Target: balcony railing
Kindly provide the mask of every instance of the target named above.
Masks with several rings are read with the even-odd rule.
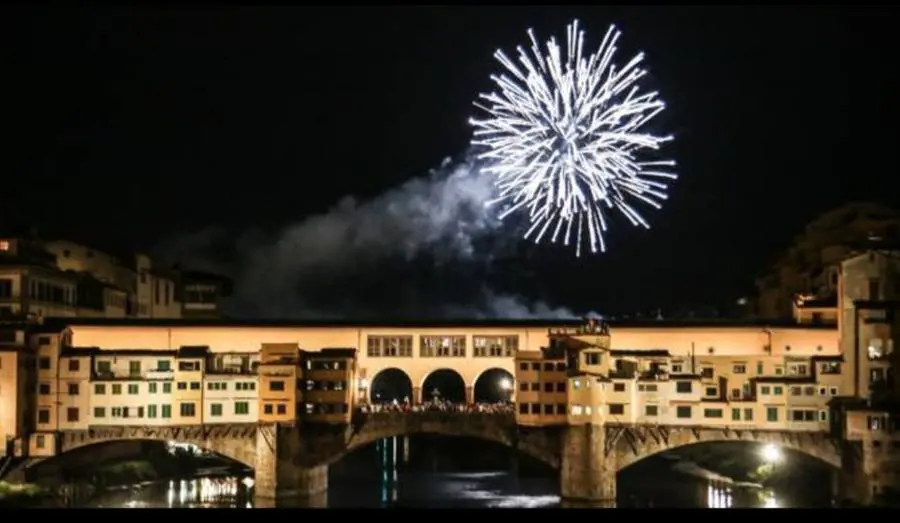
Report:
[[[255,375],[259,372],[257,366],[224,366],[220,367],[209,367],[206,371],[207,374],[227,375]]]

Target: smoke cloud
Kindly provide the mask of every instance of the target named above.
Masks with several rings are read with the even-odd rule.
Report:
[[[273,234],[256,231],[235,232],[222,229],[205,229],[165,240],[153,250],[162,260],[191,269],[228,274],[235,282],[235,292],[227,306],[229,314],[242,317],[299,318],[455,317],[460,318],[576,318],[570,310],[530,302],[515,293],[504,293],[490,287],[491,276],[497,272],[494,262],[506,255],[517,238],[503,231],[502,225],[486,205],[494,190],[488,177],[480,176],[477,163],[468,157],[457,163],[446,159],[440,168],[362,203],[346,196],[326,213],[310,217]]]

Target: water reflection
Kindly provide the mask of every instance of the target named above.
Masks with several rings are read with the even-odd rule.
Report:
[[[719,486],[711,482],[709,483],[707,490],[707,508],[733,508],[733,496],[731,488]]]
[[[114,508],[202,508],[224,507],[233,508],[253,508],[250,496],[250,489],[252,485],[252,478],[246,477],[229,476],[227,477],[204,477],[188,479],[172,480],[166,482],[135,485],[121,489],[108,491],[88,506]]]

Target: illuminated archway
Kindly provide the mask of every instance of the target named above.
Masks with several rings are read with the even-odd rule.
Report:
[[[424,401],[430,401],[434,399],[439,399],[449,401],[453,403],[464,403],[466,400],[466,386],[464,378],[456,371],[451,369],[438,369],[428,374],[423,381],[422,386],[422,396]]]
[[[474,383],[474,401],[477,403],[496,403],[510,401],[513,396],[515,383],[513,375],[505,369],[497,368],[491,368],[482,372],[477,378]]]
[[[378,372],[371,381],[370,388],[370,401],[374,403],[391,402],[395,400],[401,402],[408,399],[413,402],[413,387],[412,382],[407,373],[400,369],[396,368],[387,368]]]

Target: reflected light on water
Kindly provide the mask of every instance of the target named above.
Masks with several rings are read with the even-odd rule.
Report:
[[[724,488],[709,484],[707,491],[707,508],[732,508],[733,504],[733,499],[731,490],[728,488]]]
[[[765,499],[763,504],[763,508],[779,508],[777,501],[774,495],[775,494],[769,494]]]

